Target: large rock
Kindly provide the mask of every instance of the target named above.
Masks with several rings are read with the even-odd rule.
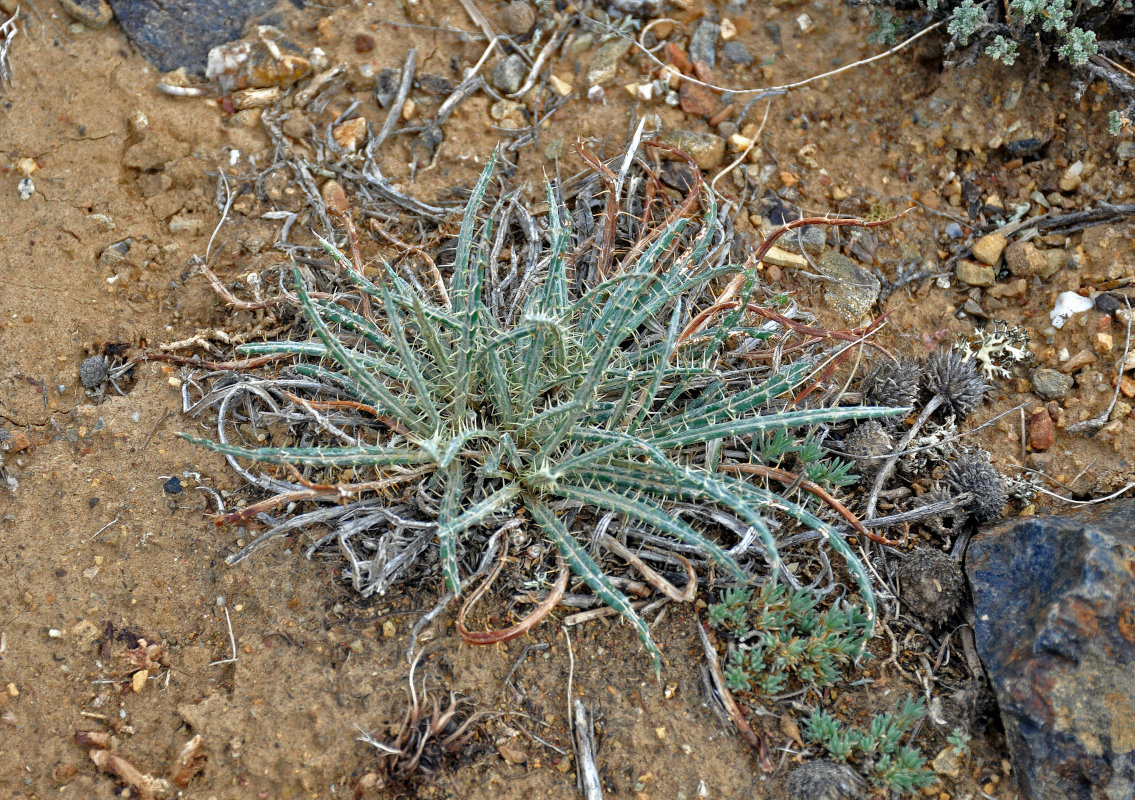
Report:
[[[115,16],[126,35],[143,56],[164,72],[183,67],[191,73],[204,74],[208,52],[211,48],[240,38],[245,26],[250,20],[260,17],[276,6],[278,0],[109,0]]]
[[[997,525],[971,542],[966,568],[975,604],[977,645],[996,692],[1020,788],[1032,800],[1128,800],[1135,797],[1135,501],[1124,501],[1068,515],[1014,520]]]

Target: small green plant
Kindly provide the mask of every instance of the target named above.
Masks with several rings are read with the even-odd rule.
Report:
[[[999,33],[985,50],[986,54],[1002,63],[1006,66],[1012,66],[1015,62],[1017,57],[1018,49],[1017,43],[1006,38]]]
[[[948,744],[952,746],[958,756],[962,756],[968,754],[970,749],[969,744],[971,736],[960,728],[955,727],[950,734],[946,737]]]
[[[1016,62],[1022,49],[1033,51],[1044,59],[1057,58],[1076,68],[1083,68],[1094,78],[1103,78],[1129,104],[1123,113],[1129,118],[1135,115],[1135,98],[1129,76],[1104,60],[1092,58],[1101,53],[1113,58],[1124,53],[1129,46],[1123,39],[1103,40],[1101,35],[1129,31],[1135,23],[1135,3],[1131,0],[982,0],[920,0],[919,4],[933,15],[948,19],[947,29],[952,47],[963,52],[973,46],[962,62],[972,61],[973,54],[981,52],[1009,67]],[[877,8],[872,11],[876,29],[883,18],[888,22],[887,30],[897,30],[899,23],[887,11]],[[872,5],[909,7],[909,3],[898,0],[868,0]],[[1109,119],[1109,131],[1118,136],[1123,127],[1115,121],[1121,112],[1117,109]]]
[[[867,39],[871,44],[892,45],[898,43],[898,33],[902,21],[888,10],[884,9],[873,9],[871,23],[873,30],[868,34]]]
[[[319,490],[340,501],[412,478],[421,481],[417,494],[436,521],[414,524],[434,534],[445,589],[458,596],[490,528],[517,517],[540,533],[571,571],[632,625],[659,669],[661,655],[645,624],[589,547],[594,519],[611,512],[633,525],[692,547],[733,581],[747,583],[754,566],[743,568],[737,556],[666,508],[676,502],[718,506],[750,529],[773,577],[783,572],[779,547],[764,515],[771,506],[818,531],[845,560],[869,610],[818,615],[815,623],[857,630],[875,615],[870,576],[839,531],[802,506],[763,487],[718,472],[719,444],[824,424],[902,413],[902,409],[859,407],[786,409],[787,397],[808,378],[812,366],[803,359],[757,382],[726,381],[715,366],[722,346],[743,326],[739,311],[679,348],[679,333],[691,321],[691,299],[715,276],[737,271],[733,266],[705,269],[701,263],[719,229],[712,194],[699,232],[691,236],[692,219],[677,215],[643,236],[628,257],[615,261],[613,243],[597,284],[576,295],[570,233],[554,187],[547,186],[548,242],[539,258],[543,278],[518,305],[515,322],[486,299],[487,264],[496,258],[494,225],[513,198],[505,195],[485,219],[479,215],[494,172],[492,158],[469,198],[456,245],[446,302],[435,302],[384,264],[376,280],[366,277],[329,241],[323,246],[364,303],[317,298],[297,268],[292,268],[295,297],[312,334],[307,340],[245,344],[238,349],[244,355],[294,358],[295,390],[309,396],[295,401],[295,419],[316,413],[321,443],[249,446],[191,436],[187,439],[229,456],[279,468],[257,484],[276,491],[275,508]],[[336,423],[318,416],[317,408],[353,409],[364,413]],[[829,483],[845,481],[846,470],[832,465],[816,467]],[[815,443],[802,445],[812,463],[820,464],[823,450]],[[362,557],[347,548],[356,577]],[[381,503],[364,509],[380,518]],[[329,515],[306,517],[326,526]],[[265,535],[298,526],[287,522]],[[823,679],[827,673],[804,673],[810,679]]]
[[[927,760],[918,748],[909,743],[909,735],[912,728],[926,716],[926,708],[921,698],[912,698],[908,696],[891,712],[885,712],[874,716],[866,728],[858,728],[846,725],[822,709],[814,710],[805,728],[805,736],[814,743],[822,747],[836,760],[854,763],[877,786],[885,790],[901,794],[912,795],[937,781],[934,772],[926,766]]]
[[[822,688],[833,685],[843,678],[844,669],[861,654],[868,635],[868,617],[864,610],[842,601],[824,610],[819,610],[817,598],[808,589],[790,589],[772,580],[755,592],[746,588],[732,588],[722,593],[720,602],[709,606],[708,617],[712,626],[728,634],[730,638],[723,671],[727,687],[733,691],[773,696],[789,687],[791,681],[810,688]]]

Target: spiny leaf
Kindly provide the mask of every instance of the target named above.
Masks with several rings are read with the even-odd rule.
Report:
[[[550,508],[538,499],[525,496],[525,504],[533,518],[555,545],[574,573],[583,579],[604,603],[619,612],[635,629],[640,639],[650,654],[656,676],[661,674],[661,653],[650,634],[649,628],[635,611],[627,597],[617,589],[603,570],[579,544]]]
[[[424,434],[426,433],[421,420],[414,415],[405,404],[396,398],[387,387],[373,377],[369,371],[359,363],[358,354],[352,352],[332,333],[315,308],[304,286],[298,270],[293,265],[293,275],[301,306],[316,334],[327,347],[331,355],[345,370],[350,377],[364,388],[373,401],[377,403],[406,427]]]
[[[719,565],[731,573],[735,579],[744,582],[749,578],[732,557],[715,543],[700,534],[680,519],[667,512],[660,506],[644,498],[633,498],[620,494],[559,482],[552,490],[561,497],[619,513],[629,518],[637,519],[688,544],[698,548]]]

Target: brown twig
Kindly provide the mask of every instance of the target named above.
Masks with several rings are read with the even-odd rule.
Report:
[[[756,751],[760,768],[766,773],[774,770],[767,742],[763,736],[759,736],[748,723],[743,713],[737,705],[727,687],[719,665],[716,651],[700,621],[696,626],[705,653],[715,689],[731,719],[747,743]]]
[[[92,762],[101,770],[118,778],[132,789],[140,800],[154,800],[157,795],[165,796],[168,792],[169,787],[166,781],[142,772],[131,764],[121,757],[107,750],[101,749],[91,749],[88,754]]]
[[[447,307],[451,308],[451,302],[442,277],[435,261],[426,250],[416,245],[402,241],[382,228],[378,221],[371,219],[371,226],[372,230],[386,239],[397,247],[419,254],[426,262],[429,268],[430,275],[440,296]]]
[[[217,276],[208,266],[201,264],[200,269],[210,283],[215,292],[223,298],[228,305],[241,310],[258,310],[289,302],[289,298],[283,295],[256,302],[243,301],[235,297],[224,285]]]
[[[698,583],[696,572],[688,560],[680,555],[674,554],[683,564],[687,571],[688,579],[684,592],[679,590],[672,584],[646,564],[633,552],[620,542],[608,535],[604,534],[599,537],[599,543],[612,552],[629,562],[643,577],[646,582],[672,600],[676,602],[688,603],[693,601],[696,595]]]
[[[827,504],[849,523],[857,532],[870,539],[881,544],[893,546],[902,545],[901,541],[892,541],[871,531],[862,524],[856,515],[822,487],[790,471],[758,464],[724,463],[719,465],[719,471],[754,474],[773,479],[788,485],[796,485],[812,494]]]
[[[600,280],[605,280],[608,276],[608,272],[614,260],[618,213],[617,199],[615,191],[615,175],[605,164],[586,148],[581,140],[576,140],[576,150],[579,155],[599,176],[607,188],[607,197],[604,212],[604,226],[602,239],[599,243],[599,259],[597,265],[597,270]]]
[[[259,513],[268,511],[295,502],[329,496],[345,497],[370,491],[378,492],[420,476],[435,468],[430,466],[378,480],[354,484],[334,484],[330,485],[314,484],[299,476],[299,478],[308,488],[278,494],[237,511],[215,517],[215,525],[221,525],[247,521]]]
[[[220,371],[249,369],[287,358],[291,358],[293,354],[285,353],[269,354],[245,359],[223,362],[217,362],[167,353],[155,353],[151,352],[142,354],[134,358],[135,363],[145,361],[164,361],[211,370],[216,370]]]
[[[315,409],[324,410],[338,408],[351,408],[369,413],[393,431],[402,435],[406,435],[410,432],[394,419],[381,414],[373,407],[358,401],[348,400],[332,400],[326,401],[304,400],[284,390],[283,395],[298,405],[308,405]]]
[[[487,591],[503,567],[507,550],[507,543],[502,549],[502,553],[497,565],[482,585],[474,591],[459,612],[456,623],[459,634],[466,643],[478,645],[488,645],[508,641],[525,633],[540,623],[558,604],[567,587],[570,571],[562,557],[557,557],[559,577],[547,596],[528,616],[509,628],[493,631],[469,631],[465,624],[465,618],[472,607]]]

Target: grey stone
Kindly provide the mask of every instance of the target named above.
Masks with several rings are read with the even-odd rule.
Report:
[[[806,252],[815,256],[821,255],[826,248],[827,241],[825,231],[821,226],[811,225],[791,230],[784,234],[777,242],[785,248],[793,252],[801,253]]]
[[[878,299],[881,287],[878,279],[866,269],[845,256],[830,250],[821,257],[819,264],[821,271],[831,280],[826,286],[824,294],[826,302],[838,312],[850,323],[860,321],[872,308]]]
[[[701,61],[705,63],[712,69],[716,66],[715,44],[720,32],[720,27],[717,23],[707,20],[703,20],[698,24],[690,38],[688,52],[688,56],[691,62],[695,63]]]
[[[1135,797],[1135,501],[1125,500],[1066,515],[1006,521],[975,537],[970,547],[965,570],[974,596],[976,647],[994,686],[1020,791],[1033,800],[1117,800]]]
[[[1054,369],[1043,367],[1033,371],[1031,378],[1034,390],[1038,395],[1047,400],[1057,400],[1063,398],[1075,383],[1072,377]]]
[[[521,87],[528,71],[527,66],[519,54],[512,54],[498,61],[493,70],[491,76],[493,85],[497,90],[507,94],[512,94],[518,91]]]
[[[734,65],[743,66],[749,66],[755,61],[754,57],[743,43],[738,40],[732,40],[725,43],[722,49],[722,53],[723,59]]]
[[[100,266],[107,268],[112,268],[123,262],[130,249],[132,243],[132,239],[128,238],[107,246],[100,254],[99,259]]]
[[[1116,154],[1118,160],[1125,161],[1135,159],[1135,142],[1125,140],[1120,142],[1116,146]]]
[[[278,0],[109,0],[121,28],[140,53],[163,72],[183,67],[190,72],[203,75],[209,50],[216,46],[238,39],[249,21],[261,17],[276,6]]]

